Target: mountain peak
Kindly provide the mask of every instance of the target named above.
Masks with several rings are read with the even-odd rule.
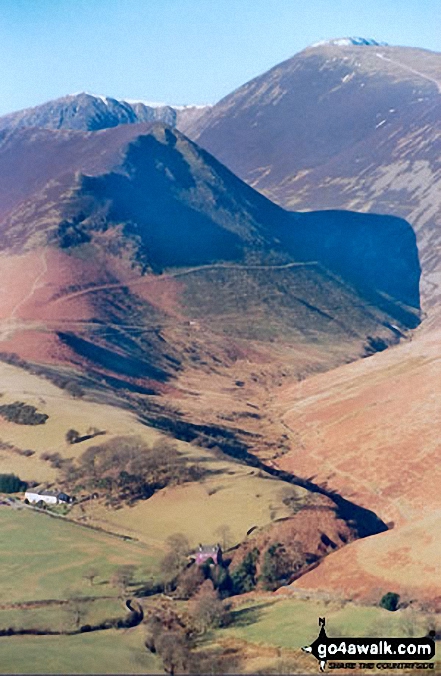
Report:
[[[311,48],[328,45],[343,46],[388,46],[388,43],[384,42],[379,42],[374,39],[370,38],[356,37],[345,37],[343,38],[338,38],[320,41],[309,46]]]
[[[13,113],[0,117],[0,129],[23,127],[40,127],[52,129],[65,129],[89,131],[95,131],[124,124],[133,124],[149,122],[161,122],[172,127],[176,127],[194,121],[206,110],[208,106],[189,105],[185,106],[171,106],[167,104],[151,103],[144,101],[137,101],[121,100],[107,96],[94,94],[86,91],[81,91],[64,96],[35,107]]]

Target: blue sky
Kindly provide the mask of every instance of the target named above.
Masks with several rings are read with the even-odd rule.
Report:
[[[178,104],[215,102],[243,83],[312,43],[322,39],[352,35],[371,37],[394,44],[415,46],[441,51],[441,0],[0,0],[0,114],[41,103],[68,93],[86,91],[122,98],[162,101]]]

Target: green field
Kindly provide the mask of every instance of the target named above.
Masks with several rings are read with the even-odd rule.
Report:
[[[73,600],[60,604],[53,604],[36,607],[19,606],[6,609],[0,609],[0,628],[28,629],[41,629],[55,631],[71,632],[77,630],[79,626],[86,624],[99,624],[105,619],[121,618],[127,615],[128,611],[121,599],[96,598],[95,600]]]
[[[110,583],[111,574],[119,567],[128,564],[136,566],[135,581],[142,583],[155,571],[160,552],[141,543],[127,541],[59,519],[25,509],[17,510],[2,506],[0,510],[0,574],[2,582],[0,589],[0,604],[8,604],[26,601],[56,599],[65,599],[74,592],[87,596],[117,596],[117,591]],[[92,567],[98,572],[92,586],[83,576]]]
[[[71,631],[77,628],[77,607],[81,607],[80,624],[101,622],[105,619],[123,617],[128,612],[118,595],[118,590],[110,582],[111,575],[120,565],[130,564],[136,566],[135,582],[144,582],[154,570],[158,555],[145,545],[130,542],[25,509],[17,510],[5,507],[0,512],[1,551],[0,558],[0,627],[48,629],[54,631]],[[0,673],[162,673],[159,663],[143,647],[143,628],[139,627],[131,630],[108,630],[73,636],[22,636],[0,637]],[[36,606],[16,605],[25,602],[54,599],[68,599],[73,596],[96,597],[96,600],[74,601]],[[93,585],[82,576],[92,567],[98,572]]]
[[[204,457],[202,450],[198,457],[214,474],[201,482],[172,486],[157,492],[154,496],[131,507],[126,506],[114,511],[92,504],[86,506],[87,514],[97,523],[110,530],[131,535],[160,548],[168,536],[178,532],[185,534],[192,546],[197,546],[198,542],[213,543],[223,539],[219,532],[226,526],[230,534],[229,545],[233,545],[244,540],[249,529],[256,526],[261,527],[278,518],[289,516],[291,511],[283,502],[284,491],[289,490],[282,482],[265,475],[260,476],[258,471],[236,463]],[[292,487],[292,493],[303,497],[307,494],[303,489]]]
[[[422,614],[416,614],[410,608],[392,612],[378,607],[357,605],[353,603],[343,604],[329,603],[312,600],[283,599],[277,600],[267,599],[242,605],[234,613],[234,623],[231,627],[217,631],[216,638],[237,638],[251,643],[277,646],[282,648],[297,649],[312,642],[318,635],[318,617],[325,617],[328,636],[375,637],[406,637],[413,631],[413,635],[423,635],[427,630],[428,617]]]
[[[0,673],[13,674],[163,674],[161,663],[143,647],[142,627],[124,631],[109,630],[74,636],[10,637],[0,637]]]

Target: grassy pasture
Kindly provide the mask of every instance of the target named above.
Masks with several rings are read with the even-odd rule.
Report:
[[[161,547],[168,536],[177,532],[185,534],[192,545],[196,546],[200,542],[208,543],[222,541],[221,529],[226,526],[229,531],[229,546],[234,545],[246,538],[247,531],[254,526],[262,527],[277,518],[290,515],[290,509],[282,503],[284,486],[283,482],[259,475],[258,471],[230,462],[217,461],[213,459],[206,464],[213,469],[225,468],[223,473],[210,476],[199,483],[192,483],[163,489],[146,501],[141,501],[132,507],[125,506],[115,512],[92,504],[86,508],[91,518],[91,523],[95,522],[108,529],[134,536],[148,543]],[[306,492],[299,488],[298,492],[301,496]]]
[[[48,462],[41,459],[42,454],[58,452],[62,457],[79,457],[89,446],[98,444],[117,435],[141,434],[149,444],[162,436],[157,432],[139,423],[135,415],[128,411],[114,406],[80,399],[74,399],[67,393],[41,377],[35,376],[19,368],[0,362],[0,401],[2,405],[20,401],[35,406],[39,412],[47,414],[49,417],[45,424],[33,426],[22,425],[7,421],[0,417],[0,440],[21,449],[31,449],[36,453],[32,456],[25,457],[6,449],[0,449],[0,472],[14,472],[25,480],[54,481],[57,473]],[[70,445],[66,443],[65,434],[71,428],[78,430],[82,436],[90,426],[107,431],[105,435],[77,444]]]
[[[268,598],[244,604],[236,609],[234,626],[218,631],[216,637],[240,639],[250,643],[267,645],[290,649],[297,649],[312,642],[319,635],[318,617],[325,617],[328,637],[394,637],[407,637],[411,626],[415,636],[422,635],[427,631],[427,616],[414,612],[409,608],[392,613],[379,607],[358,605],[353,603],[342,604],[315,600],[285,599],[274,599]]]
[[[110,630],[72,636],[46,636],[38,637],[26,636],[4,637],[0,639],[0,673],[18,674],[164,674],[159,660],[143,647],[143,631],[142,626],[125,631]]]
[[[0,589],[0,605],[33,600],[64,599],[74,591],[87,596],[116,596],[117,592],[108,582],[115,569],[122,565],[133,564],[137,569],[137,581],[142,582],[154,568],[157,561],[158,552],[141,544],[125,541],[107,534],[94,531],[69,522],[25,509],[17,511],[4,506],[0,511],[0,577],[2,581]],[[90,568],[95,568],[99,574],[92,586],[83,576]]]
[[[0,627],[17,629],[42,629],[52,631],[72,632],[85,624],[99,624],[104,620],[124,617],[129,612],[120,598],[97,598],[93,600],[68,601],[63,603],[38,606],[17,606],[7,609],[0,609]],[[79,620],[77,621],[77,609],[79,609]]]
[[[201,541],[216,541],[220,539],[218,529],[223,526],[230,527],[232,544],[244,539],[249,528],[268,524],[274,519],[289,515],[289,510],[282,502],[283,482],[259,475],[256,471],[225,458],[215,456],[210,451],[182,442],[177,442],[178,448],[190,456],[192,460],[202,463],[213,473],[202,482],[167,488],[146,501],[113,512],[96,504],[84,507],[91,523],[139,538],[150,545],[163,550],[163,544],[168,535],[182,531],[194,545]],[[9,403],[17,400],[37,406],[37,410],[49,415],[46,424],[30,427],[0,420],[0,440],[24,449],[31,448],[36,454],[26,458],[8,450],[0,450],[0,472],[14,472],[26,480],[56,481],[57,472],[49,462],[41,460],[43,452],[58,453],[64,457],[79,457],[90,445],[99,445],[118,435],[140,435],[149,445],[163,435],[140,423],[132,413],[109,405],[75,399],[49,382],[11,365],[0,363],[1,403]],[[73,428],[84,434],[90,425],[106,430],[107,434],[78,444],[68,445],[65,440],[67,429]],[[79,509],[74,507],[73,516],[81,516]]]

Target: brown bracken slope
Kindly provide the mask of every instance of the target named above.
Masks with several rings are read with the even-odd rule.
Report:
[[[343,556],[332,554],[323,566],[303,578],[296,586],[337,590],[342,594],[371,600],[381,598],[380,592],[397,591],[409,599],[429,600],[441,595],[439,562],[441,547],[437,533],[441,508],[440,479],[441,372],[440,333],[420,328],[411,342],[364,360],[280,389],[273,401],[274,409],[282,420],[290,440],[290,450],[276,461],[277,466],[311,478],[316,482],[334,489],[356,502],[373,510],[394,529],[358,546],[351,544]]]

